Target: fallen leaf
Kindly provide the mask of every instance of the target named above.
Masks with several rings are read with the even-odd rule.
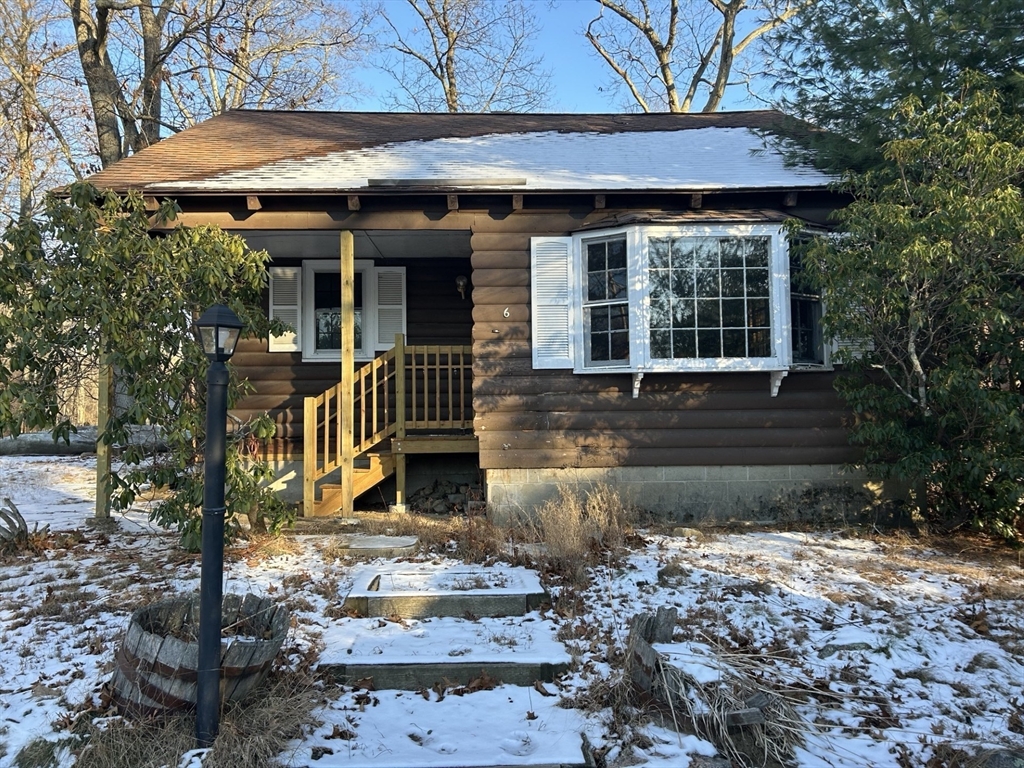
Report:
[[[369,676],[356,681],[352,683],[353,689],[355,691],[362,690],[371,691],[375,691],[374,680],[373,676]]]
[[[345,728],[337,724],[335,724],[331,733],[324,738],[335,739],[352,740],[356,738],[357,734],[353,731],[347,728]]]
[[[555,694],[551,692],[546,689],[543,682],[539,680],[535,681],[533,686],[535,690],[539,693],[544,696],[554,696]]]

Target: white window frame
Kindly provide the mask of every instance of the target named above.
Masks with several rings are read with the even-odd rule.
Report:
[[[269,351],[300,351],[302,362],[340,362],[341,356],[340,350],[328,350],[316,351],[315,346],[315,274],[328,273],[340,276],[340,262],[336,259],[305,259],[301,265],[301,296],[299,310],[298,349],[274,349],[272,344]],[[377,294],[378,274],[384,272],[394,272],[402,274],[402,333],[406,333],[406,317],[407,305],[405,289],[405,267],[375,267],[372,260],[354,260],[354,273],[362,275],[362,346],[355,349],[354,359],[358,361],[370,361],[377,352],[389,349],[394,345],[394,339],[378,341],[378,308]]]
[[[302,316],[302,362],[319,362],[340,361],[341,355],[340,350],[316,350],[315,342],[316,326],[314,314],[315,310],[315,275],[321,273],[332,273],[340,277],[340,264],[337,259],[307,260],[302,261],[302,303],[300,309]],[[372,279],[373,262],[366,260],[355,260],[354,265],[354,273],[362,275],[363,295],[362,299],[363,319],[363,346],[355,348],[355,360],[369,360],[373,353],[367,348],[370,337],[367,326],[371,310],[374,305],[372,293]]]
[[[789,370],[792,366],[788,248],[787,238],[780,224],[744,224],[638,225],[577,233],[572,236],[571,259],[572,285],[569,316],[572,325],[573,363],[573,373],[618,373],[738,371],[748,372]],[[649,326],[650,299],[649,242],[651,238],[672,237],[766,237],[770,238],[769,289],[771,336],[771,355],[767,357],[721,358],[653,359],[650,355]],[[630,359],[628,364],[585,366],[585,335],[583,325],[583,285],[586,274],[585,247],[587,242],[612,239],[618,236],[626,238],[630,333]]]

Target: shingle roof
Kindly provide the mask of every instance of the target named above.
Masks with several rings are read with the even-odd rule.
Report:
[[[370,178],[416,180],[444,178],[466,181],[473,189],[653,189],[695,187],[825,186],[829,177],[807,168],[789,169],[775,150],[765,150],[770,167],[751,159],[763,145],[756,132],[778,133],[786,119],[776,111],[725,112],[706,114],[455,114],[238,111],[223,114],[168,138],[97,173],[89,179],[96,186],[122,191],[129,189],[170,192],[355,191],[371,185]],[[630,164],[640,146],[626,133],[646,135],[648,158]],[[588,145],[558,169],[558,160],[588,141]],[[669,157],[677,163],[676,171],[663,171]]]

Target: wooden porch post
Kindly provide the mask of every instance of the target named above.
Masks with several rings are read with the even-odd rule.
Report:
[[[406,421],[405,414],[406,404],[405,381],[405,357],[404,334],[395,335],[396,396],[396,439],[406,438]],[[396,502],[395,509],[399,512],[406,512],[406,455],[398,452],[395,456],[396,488]]]
[[[354,490],[354,433],[353,429],[354,409],[354,359],[355,345],[354,322],[354,238],[351,231],[343,231],[340,236],[341,318],[341,388],[338,406],[340,414],[341,428],[338,438],[340,442],[342,500],[341,515],[350,518],[353,514]]]
[[[303,500],[302,515],[307,518],[315,515],[315,486],[317,454],[317,410],[316,397],[304,397],[303,443]]]

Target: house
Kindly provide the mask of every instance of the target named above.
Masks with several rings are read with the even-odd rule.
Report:
[[[839,488],[860,490],[864,481],[839,469],[856,456],[845,433],[850,417],[834,392],[828,344],[819,331],[820,300],[794,291],[784,220],[797,219],[819,227],[844,199],[828,187],[832,179],[812,168],[789,164],[771,140],[787,123],[776,111],[699,114],[402,114],[235,111],[213,118],[107,168],[91,179],[98,186],[177,200],[184,224],[217,224],[272,254],[266,310],[295,329],[282,337],[244,342],[231,363],[256,386],[239,411],[271,413],[279,427],[267,453],[281,471],[281,491],[303,498],[306,515],[351,510],[354,498],[395,474],[395,500],[403,504],[415,467],[468,466],[483,477],[489,510],[500,515],[549,497],[559,483],[607,479],[644,508],[688,517],[755,512]]]

